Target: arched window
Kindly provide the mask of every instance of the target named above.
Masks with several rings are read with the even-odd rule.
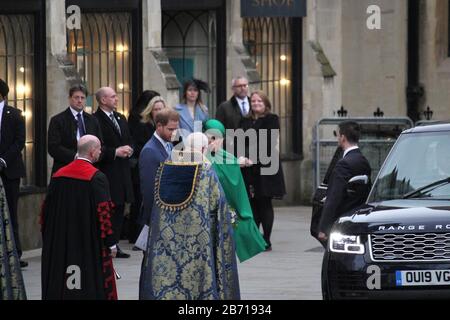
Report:
[[[217,89],[216,85],[217,79],[216,75],[217,71],[217,33],[216,12],[212,10],[204,10],[200,11],[163,11],[162,45],[169,59],[169,61],[177,76],[181,84],[192,77],[196,77],[208,82],[211,88],[211,94],[205,96],[205,102],[209,108],[210,115],[214,115],[215,111],[214,109],[217,104]]]
[[[125,12],[115,12],[111,13],[82,13],[81,17],[81,30],[68,30],[67,35],[67,49],[68,55],[74,64],[89,92],[87,104],[94,112],[97,105],[94,94],[100,87],[109,86],[116,90],[119,100],[118,111],[128,116],[132,103],[133,86],[132,81],[132,17],[131,13]]]
[[[273,107],[272,111],[280,117],[280,124],[281,128],[280,137],[280,153],[285,154],[293,152],[293,56],[292,19],[283,17],[275,18],[258,17],[256,18],[245,18],[243,26],[243,40],[246,47],[256,66],[261,78],[260,89],[266,93],[272,102]],[[295,94],[301,94],[300,91]]]

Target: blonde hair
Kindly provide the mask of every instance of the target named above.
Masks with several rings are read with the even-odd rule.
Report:
[[[155,96],[149,103],[147,107],[142,111],[141,115],[142,119],[141,122],[144,123],[149,123],[149,122],[155,125],[155,119],[152,118],[152,112],[154,107],[156,103],[160,102],[163,103],[164,107],[164,109],[168,107],[167,106],[165,100],[160,96]]]

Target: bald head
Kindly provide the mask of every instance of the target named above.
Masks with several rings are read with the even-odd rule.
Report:
[[[118,100],[117,94],[116,94],[115,90],[109,87],[103,87],[99,89],[98,89],[95,95],[98,103],[101,108],[106,110],[110,112],[114,110],[117,106]]]
[[[96,136],[90,135],[86,135],[82,137],[81,137],[79,141],[78,142],[77,153],[78,151],[78,157],[86,158],[87,159],[94,163],[98,161],[101,151],[101,145],[100,141]]]

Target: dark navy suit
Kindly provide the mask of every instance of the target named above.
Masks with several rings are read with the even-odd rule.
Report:
[[[353,195],[347,194],[347,188],[349,180],[354,177],[364,175],[371,177],[371,168],[369,163],[358,148],[351,151],[342,159],[337,162],[330,179],[327,192],[327,197],[325,202],[319,227],[319,231],[328,235],[335,221],[344,214],[355,208],[360,207],[366,200],[371,187],[368,186],[361,191]]]
[[[142,198],[142,206],[140,218],[137,221],[142,225],[147,224],[148,226],[150,222],[151,212],[153,207],[154,197],[155,177],[160,164],[168,159],[169,155],[166,149],[154,134],[151,139],[147,143],[142,150],[140,155],[139,162],[140,181]]]

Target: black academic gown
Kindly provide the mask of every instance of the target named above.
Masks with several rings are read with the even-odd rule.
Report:
[[[108,182],[106,176],[88,162],[81,160],[77,160],[62,168],[53,176],[46,199],[43,205],[41,220],[43,241],[42,258],[42,300],[116,300],[117,296],[114,271],[108,247],[114,245],[110,219],[112,207],[110,200]]]

